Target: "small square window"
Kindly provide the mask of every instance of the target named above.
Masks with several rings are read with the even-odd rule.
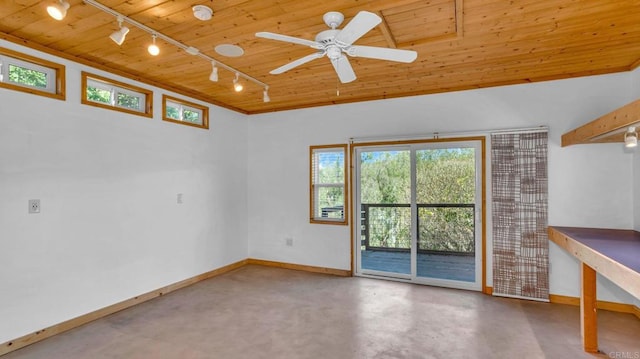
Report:
[[[96,75],[82,72],[82,88],[84,89],[82,99],[83,104],[115,110],[132,114],[141,115],[147,117],[152,117],[152,92],[148,90],[109,79]]]
[[[199,105],[194,103],[164,95],[163,96],[163,120],[180,124],[207,129],[209,128],[208,115],[208,107]]]
[[[0,87],[63,100],[65,99],[65,83],[64,79],[65,75],[65,67],[61,65],[16,52],[4,48],[0,48]]]

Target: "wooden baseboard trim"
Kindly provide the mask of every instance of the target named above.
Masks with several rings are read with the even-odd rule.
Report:
[[[628,313],[634,314],[636,316],[640,319],[640,308],[632,304],[621,303],[605,301],[598,300],[596,304],[598,309],[606,310],[615,312]],[[567,296],[550,294],[549,299],[551,303],[560,304],[570,305],[575,306],[580,306],[580,297],[575,297]]]
[[[350,270],[344,270],[331,268],[302,265],[289,263],[257,259],[249,258],[247,264],[252,264],[273,267],[296,270],[318,273],[328,274],[345,277],[349,277],[353,275]]]
[[[614,312],[629,313],[633,314],[640,319],[640,308],[632,304],[619,303],[606,301],[597,301],[597,308]],[[576,306],[580,306],[580,298],[576,297],[550,294],[549,297],[549,301],[550,303]],[[491,295],[493,287],[485,287],[483,291],[486,294]]]
[[[114,313],[161,296],[196,283],[228,272],[246,265],[249,261],[245,259],[219,268],[166,286],[120,302],[51,326],[23,336],[7,342],[0,344],[0,356],[53,336]]]
[[[550,303],[558,304],[562,304],[575,306],[579,306],[580,304],[580,298],[578,297],[565,296],[561,295],[549,294],[549,299]]]

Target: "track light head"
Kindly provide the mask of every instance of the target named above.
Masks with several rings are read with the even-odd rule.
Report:
[[[638,143],[638,135],[634,126],[630,126],[624,136],[625,147],[628,148],[633,148],[637,147]]]
[[[68,8],[69,10],[70,4],[64,0],[59,0],[55,2],[54,2],[47,6],[47,11],[50,16],[56,20],[61,20],[65,18]]]
[[[216,65],[215,61],[212,61],[212,71],[209,77],[209,80],[213,82],[217,82],[219,78],[218,77],[218,69]]]
[[[160,49],[159,48],[156,44],[156,39],[157,35],[156,34],[152,34],[152,44],[148,46],[148,51],[152,56],[156,56],[160,53]]]
[[[266,103],[270,102],[270,98],[268,94],[268,86],[266,86],[263,92],[263,102]]]
[[[125,26],[122,26],[123,20],[121,17],[117,17],[119,18],[117,19],[120,29],[111,34],[110,37],[116,44],[121,45],[125,40],[125,38],[129,31],[129,28]]]
[[[130,29],[125,26],[123,26],[117,31],[111,34],[110,37],[116,44],[121,45],[122,45],[129,30]]]
[[[243,90],[243,86],[239,81],[239,73],[236,73],[236,76],[234,80],[233,79],[234,89],[236,92],[240,92]]]

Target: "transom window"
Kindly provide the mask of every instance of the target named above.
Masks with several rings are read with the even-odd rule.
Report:
[[[63,100],[65,99],[65,67],[61,65],[3,48],[0,48],[0,87]]]
[[[207,129],[209,128],[208,117],[208,107],[199,105],[194,103],[164,95],[163,96],[163,120],[180,124]]]
[[[85,104],[148,117],[152,117],[152,92],[135,86],[123,83],[96,75],[82,72],[82,84],[83,90],[82,103]]]
[[[311,186],[310,193],[311,211],[310,222],[315,223],[342,224],[347,224],[347,203],[346,171],[347,167],[346,162],[347,145],[327,145],[325,146],[310,146],[310,153],[311,175],[310,182]]]

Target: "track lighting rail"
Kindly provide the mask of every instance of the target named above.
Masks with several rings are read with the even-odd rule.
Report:
[[[265,83],[239,70],[225,64],[214,58],[199,51],[197,48],[186,45],[145,25],[126,16],[94,0],[83,0],[83,2],[115,17],[120,21],[121,20],[146,32],[153,36],[181,49],[191,55],[198,56],[210,62],[216,63],[214,65],[236,74],[236,78],[239,76],[260,86],[268,90],[269,86]]]

